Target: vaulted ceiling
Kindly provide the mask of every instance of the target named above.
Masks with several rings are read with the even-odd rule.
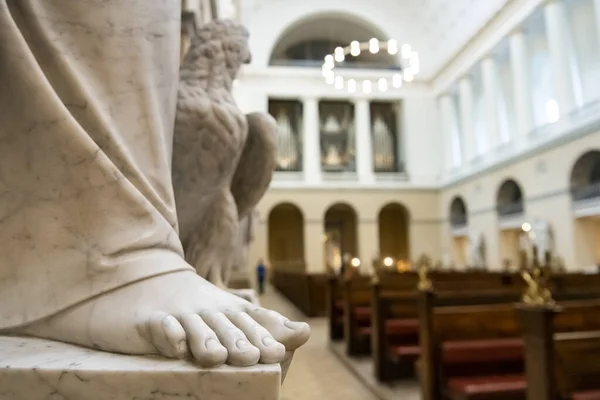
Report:
[[[324,35],[339,37],[347,37],[349,42],[366,31],[386,32],[389,37],[384,39],[395,38],[401,43],[409,42],[420,53],[422,77],[427,78],[434,75],[481,29],[509,2],[518,0],[304,0],[300,1],[280,0],[241,0],[243,21],[248,23],[251,33],[254,34],[253,29],[260,31],[258,35],[271,35],[290,44],[309,39],[316,39]],[[331,15],[338,12],[342,19],[344,15],[349,16],[347,24],[339,23],[332,24]],[[319,13],[324,13],[324,26],[319,29],[315,23],[319,18]],[[282,20],[283,29],[268,29],[269,26],[277,26],[276,18]],[[297,25],[310,22],[312,29],[296,29]],[[302,33],[297,37],[284,37],[288,30],[292,35]],[[284,38],[279,37],[283,32]],[[262,38],[257,40],[266,41]]]

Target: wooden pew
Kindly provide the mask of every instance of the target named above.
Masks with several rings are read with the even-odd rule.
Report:
[[[342,278],[338,275],[329,275],[327,281],[326,295],[327,315],[329,331],[329,337],[330,341],[337,341],[343,339],[343,320],[344,316],[343,309],[343,305]]]
[[[421,350],[420,371],[423,399],[428,400],[447,398],[455,400],[478,399],[524,399],[526,389],[531,381],[548,390],[532,389],[538,395],[529,399],[542,400],[556,400],[560,397],[539,397],[539,393],[554,393],[552,383],[565,381],[564,387],[572,385],[573,380],[563,367],[559,376],[564,380],[556,379],[556,374],[545,380],[540,378],[539,365],[552,365],[548,353],[548,340],[544,342],[540,327],[553,326],[554,333],[571,332],[558,342],[563,348],[563,358],[556,362],[563,365],[569,357],[569,352],[578,346],[590,349],[592,336],[580,336],[581,331],[600,330],[600,300],[581,300],[560,302],[568,312],[558,315],[551,326],[550,319],[539,313],[530,312],[525,316],[518,312],[511,300],[515,296],[507,292],[505,296],[499,294],[489,297],[482,293],[479,300],[472,298],[467,302],[488,302],[488,304],[436,307],[441,302],[431,290],[420,293],[420,344]],[[537,374],[529,371],[530,378],[526,380],[524,369],[526,357],[529,367],[537,365]],[[525,347],[530,354],[525,356]],[[580,388],[585,389],[585,384],[581,384]],[[490,304],[492,298],[496,304]]]
[[[343,306],[343,331],[347,354],[351,356],[365,355],[370,353],[371,321],[370,294],[372,277],[361,275],[355,275],[350,278],[344,279],[342,288]]]
[[[518,307],[518,313],[523,329],[525,348],[527,386],[527,400],[554,400],[558,399],[591,400],[600,399],[600,300],[577,300],[563,303],[559,306],[536,306],[522,305]]]
[[[520,336],[520,330],[513,304],[521,296],[516,288],[470,292],[441,293],[437,295],[431,290],[419,292],[420,358],[418,371],[423,400],[438,400],[444,398],[457,399],[500,399],[504,400],[524,398],[525,381],[523,373],[523,342]]]
[[[386,281],[382,280],[373,286],[372,295],[373,312],[372,321],[374,335],[372,339],[372,351],[374,359],[374,370],[376,378],[382,382],[412,375],[414,363],[420,354],[418,314],[417,305],[417,280],[415,275],[410,279],[404,279],[405,287],[391,279]],[[435,287],[439,287],[442,292],[449,292],[448,296],[443,297],[443,305],[462,304],[465,293],[486,289],[493,290],[501,290],[513,288],[512,296],[516,298],[522,290],[522,281],[518,275],[498,273],[483,273],[478,272],[453,272],[433,273],[431,277]],[[486,301],[494,302],[493,298]]]

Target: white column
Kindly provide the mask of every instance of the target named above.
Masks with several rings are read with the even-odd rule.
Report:
[[[443,94],[439,100],[439,107],[441,115],[440,122],[440,131],[442,138],[442,143],[444,147],[443,158],[444,156],[444,171],[450,171],[454,165],[453,154],[452,138],[453,132],[452,123],[454,119],[452,115],[453,111],[453,104],[449,94]]]
[[[473,99],[473,90],[471,78],[467,76],[460,79],[459,86],[460,111],[461,119],[463,159],[467,165],[474,157],[476,153],[475,142],[474,114]]]
[[[481,64],[482,72],[483,90],[485,109],[487,142],[488,146],[488,152],[495,149],[500,144],[499,129],[499,121],[498,102],[499,96],[497,63],[491,55],[482,60]]]
[[[319,115],[319,106],[317,98],[303,98],[303,112],[304,116],[303,127],[303,163],[304,179],[306,183],[319,183],[321,179],[320,130]]]
[[[527,134],[532,130],[534,125],[533,116],[532,96],[530,88],[529,64],[527,47],[525,33],[521,30],[515,30],[510,37],[510,57],[513,87],[515,115],[517,132],[516,138],[516,142],[519,147],[523,144]]]
[[[598,42],[600,45],[600,0],[594,0],[595,13],[596,25],[596,31],[598,35]]]
[[[371,128],[370,103],[367,98],[358,98],[355,102],[355,143],[356,147],[355,151],[356,157],[357,173],[359,182],[364,183],[371,183],[375,181],[375,177],[373,165],[373,154]]]
[[[574,85],[573,72],[571,68],[571,62],[572,50],[570,47],[568,23],[565,6],[562,0],[549,0],[544,7],[544,15],[546,26],[546,32],[552,63],[556,88],[555,93],[555,97],[559,107],[560,116],[566,114],[574,109],[577,104]]]

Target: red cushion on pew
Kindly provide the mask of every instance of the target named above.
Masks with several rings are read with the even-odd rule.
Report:
[[[359,307],[355,308],[353,312],[356,319],[360,321],[366,321],[371,319],[371,307],[365,306],[361,307]]]
[[[574,400],[600,400],[600,390],[593,390],[591,391],[577,392],[572,395],[571,399]]]
[[[408,358],[415,359],[420,356],[420,346],[417,345],[413,346],[401,345],[399,346],[395,346],[390,348],[390,354],[392,358]]]
[[[502,393],[507,395],[513,393],[519,393],[525,391],[527,386],[525,377],[521,375],[505,375],[501,376],[482,376],[468,377],[452,378],[447,381],[448,389],[453,393],[457,393],[469,395],[491,394]]]
[[[444,363],[460,363],[493,362],[515,360],[522,359],[524,352],[524,344],[522,338],[511,338],[507,339],[492,339],[468,341],[445,341],[442,345],[442,358]]]
[[[356,333],[357,331],[357,336],[370,336],[372,331],[371,327],[367,326],[368,327],[358,327]]]
[[[396,335],[405,334],[419,334],[419,324],[418,319],[392,319],[385,322],[386,332],[388,334]]]

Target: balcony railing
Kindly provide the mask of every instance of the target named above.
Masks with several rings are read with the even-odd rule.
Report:
[[[524,213],[524,207],[522,202],[512,202],[514,203],[501,204],[496,207],[498,215],[502,217],[506,217],[513,216]]]
[[[598,198],[600,199],[600,182],[596,182],[591,184],[582,186],[575,187],[571,188],[571,194],[574,201],[580,201]]]

